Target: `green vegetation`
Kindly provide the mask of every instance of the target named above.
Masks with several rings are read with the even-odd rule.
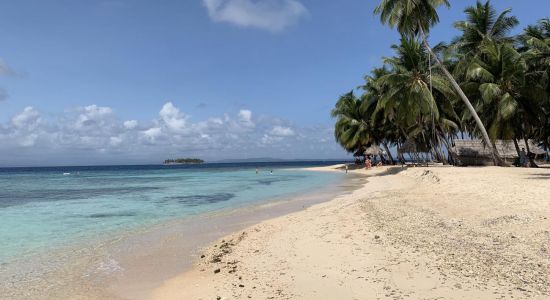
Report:
[[[480,138],[492,150],[494,165],[505,165],[493,143],[496,139],[520,140],[534,139],[548,151],[550,144],[550,19],[543,19],[537,24],[528,26],[519,36],[511,36],[510,31],[520,23],[509,9],[499,13],[487,2],[479,2],[465,9],[465,20],[454,24],[460,34],[448,43],[440,42],[432,48],[428,42],[429,30],[439,22],[437,8],[442,5],[449,7],[451,2],[445,0],[382,0],[374,13],[380,15],[381,22],[397,29],[401,35],[399,43],[392,46],[395,55],[383,58],[383,65],[371,71],[370,75],[366,76],[361,95],[356,96],[353,91],[341,96],[331,113],[336,118],[335,133],[336,140],[349,152],[356,152],[373,144],[400,147],[406,143],[431,154],[438,160],[447,163],[450,159],[444,155],[444,149],[449,149],[454,138],[466,135]]]
[[[164,164],[199,164],[204,163],[204,161],[200,159],[192,158],[178,158],[176,159],[166,159],[164,162]]]

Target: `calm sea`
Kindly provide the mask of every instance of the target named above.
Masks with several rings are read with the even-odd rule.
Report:
[[[19,168],[5,168],[0,170],[0,263],[6,265],[13,259],[54,250],[58,247],[109,236],[122,232],[203,213],[264,202],[269,200],[316,189],[341,178],[341,174],[300,170],[301,167],[329,165],[337,162],[323,162],[252,163],[234,164],[172,165],[67,167]]]

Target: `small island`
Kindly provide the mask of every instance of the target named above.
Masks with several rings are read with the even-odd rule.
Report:
[[[200,164],[204,163],[204,161],[200,159],[194,158],[179,158],[175,159],[166,159],[164,162],[165,165],[170,164]]]

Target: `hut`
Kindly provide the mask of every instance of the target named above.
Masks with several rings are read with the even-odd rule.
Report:
[[[378,156],[382,158],[384,152],[383,151],[378,145],[374,144],[372,144],[372,145],[368,147],[364,147],[364,146],[360,148],[354,153],[355,161],[356,164],[363,164],[367,156],[375,157]],[[362,157],[363,159],[360,158]]]
[[[405,154],[409,154],[408,155],[411,161],[416,162],[429,163],[427,162],[431,161],[430,154],[430,150],[426,148],[426,146],[419,143],[413,139],[409,139],[397,147],[397,151],[398,157],[402,163],[405,163]]]
[[[382,149],[377,145],[374,144],[369,147],[365,149],[364,154],[366,157],[367,155],[374,156],[381,155],[382,153]]]
[[[455,140],[453,146],[450,150],[450,153],[458,165],[467,166],[493,165],[492,156],[492,151],[480,140]],[[495,145],[501,157],[509,163],[513,163],[517,159],[518,154],[512,140],[496,140]],[[530,139],[528,142],[530,152],[535,154],[538,159],[546,155],[546,151],[540,148]],[[524,141],[518,141],[519,148],[527,148]]]
[[[397,149],[399,153],[416,153],[417,151],[417,146],[414,140],[409,139],[397,147],[399,148]]]

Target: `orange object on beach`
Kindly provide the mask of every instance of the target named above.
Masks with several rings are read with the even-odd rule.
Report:
[[[372,168],[372,163],[370,159],[366,159],[365,161],[365,165],[366,169],[368,169]]]

